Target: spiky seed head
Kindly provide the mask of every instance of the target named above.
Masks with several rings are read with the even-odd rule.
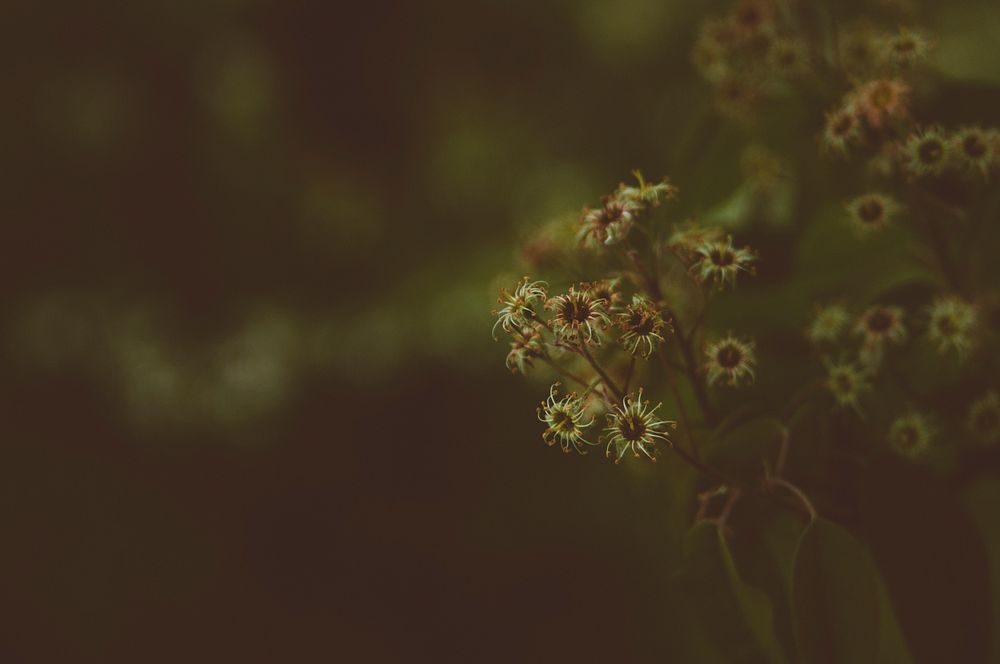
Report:
[[[753,341],[739,339],[730,334],[725,338],[707,345],[705,349],[705,363],[708,384],[714,384],[720,381],[732,387],[736,387],[745,382],[752,382],[755,378],[755,368],[756,360]]]
[[[713,227],[703,227],[693,220],[689,220],[683,224],[677,226],[668,239],[666,245],[668,250],[686,263],[690,263],[698,258],[697,249],[707,243],[720,242],[723,238],[723,230]]]
[[[580,229],[576,237],[580,243],[593,248],[597,248],[618,243],[626,238],[633,225],[640,208],[636,203],[625,199],[609,198],[604,201],[601,207],[594,209],[585,209],[580,220]]]
[[[665,427],[676,428],[676,422],[658,419],[655,413],[662,404],[649,408],[650,402],[642,400],[643,391],[640,387],[637,396],[627,395],[623,398],[621,404],[617,404],[607,416],[607,425],[601,438],[606,441],[606,455],[611,459],[613,447],[615,463],[619,463],[630,450],[636,458],[644,455],[650,460],[655,462],[657,453],[656,442],[661,441],[667,445],[672,446]]]
[[[886,227],[900,210],[900,205],[891,197],[878,193],[868,193],[849,201],[846,205],[850,221],[860,234],[866,234],[876,230],[880,230]]]
[[[789,38],[780,38],[773,41],[768,52],[767,60],[772,69],[783,77],[790,77],[799,76],[809,71],[808,52],[801,40]]]
[[[589,285],[585,283],[578,287],[570,287],[567,293],[550,298],[544,306],[553,313],[550,321],[554,333],[561,341],[576,345],[588,344],[601,345],[601,333],[609,327],[611,321],[608,312],[608,304],[606,300],[594,297],[589,290]]]
[[[909,171],[917,176],[933,176],[941,174],[947,167],[951,159],[952,153],[952,144],[939,129],[931,128],[923,130],[918,130],[907,139],[903,149]]]
[[[916,459],[926,454],[930,450],[933,432],[926,418],[920,414],[915,412],[897,418],[892,424],[889,430],[888,439],[891,448],[901,455],[911,459]]]
[[[580,454],[586,454],[585,446],[597,445],[585,439],[584,433],[594,422],[594,418],[587,418],[585,401],[575,393],[570,393],[561,398],[557,398],[559,383],[551,385],[548,399],[542,402],[537,411],[537,417],[547,427],[542,434],[543,440],[550,446],[558,443],[565,454],[573,448]]]
[[[631,186],[621,182],[613,197],[617,200],[629,202],[638,208],[651,207],[658,207],[663,201],[675,199],[679,191],[677,187],[672,184],[669,179],[665,177],[659,182],[647,182],[639,169],[631,171],[637,182],[636,186]]]
[[[998,156],[997,149],[997,143],[990,134],[990,132],[979,127],[972,126],[959,129],[953,136],[953,149],[956,160],[964,169],[970,172],[976,171],[984,177],[988,177],[991,169],[996,166]]]
[[[849,322],[849,315],[846,309],[841,305],[833,304],[818,309],[807,331],[808,338],[814,343],[819,344],[833,342],[837,340]]]
[[[826,361],[827,375],[826,386],[840,406],[859,409],[861,394],[871,390],[867,372],[850,362],[836,362]]]
[[[859,140],[861,136],[861,125],[854,108],[850,106],[845,106],[826,115],[822,136],[822,142],[827,150],[843,154],[847,152],[848,148]]]
[[[501,309],[491,312],[497,319],[493,329],[493,335],[496,340],[496,328],[499,327],[508,333],[513,334],[519,331],[537,318],[534,308],[535,303],[544,302],[547,296],[547,284],[542,281],[533,281],[525,275],[518,283],[512,291],[501,289],[498,304],[503,305]]]
[[[964,357],[972,347],[974,330],[978,319],[978,314],[975,306],[955,296],[947,296],[936,299],[927,309],[928,319],[928,339],[936,345],[941,353],[947,353],[953,351]]]
[[[608,311],[616,310],[623,296],[620,290],[621,277],[615,277],[608,279],[604,279],[580,285],[585,287],[589,296],[595,300],[604,300]]]
[[[876,79],[860,86],[851,95],[852,105],[858,115],[864,118],[868,125],[874,129],[880,129],[890,120],[907,118],[911,88],[904,82],[897,79]]]
[[[728,237],[724,240],[707,241],[698,246],[695,251],[696,260],[691,269],[696,278],[703,282],[711,281],[721,289],[728,283],[735,287],[737,276],[740,272],[754,274],[753,264],[757,259],[756,253],[749,247],[738,249],[733,246],[732,237]]]
[[[513,335],[514,340],[510,344],[511,348],[506,359],[506,366],[513,373],[526,374],[534,365],[534,361],[543,356],[543,340],[540,331],[532,326],[524,326],[520,332]]]
[[[650,300],[636,294],[630,304],[617,316],[617,321],[622,333],[620,341],[627,351],[634,357],[648,358],[659,345],[664,342],[664,334],[670,330],[670,326]]]
[[[919,33],[907,28],[901,28],[897,33],[883,38],[881,42],[881,54],[884,61],[891,66],[899,68],[908,68],[921,61],[925,60],[931,48],[931,42]]]
[[[991,444],[1000,440],[1000,395],[995,391],[991,391],[971,404],[967,418],[968,429],[977,440],[983,443]]]

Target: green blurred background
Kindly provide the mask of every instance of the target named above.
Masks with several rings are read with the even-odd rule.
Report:
[[[0,276],[5,354],[0,409],[4,614],[0,642],[5,661],[313,661],[499,661],[544,660],[696,661],[685,617],[698,594],[673,575],[680,557],[671,486],[648,468],[614,468],[593,457],[563,457],[542,445],[532,408],[548,391],[543,380],[512,379],[503,369],[504,345],[491,341],[489,312],[498,286],[513,283],[525,266],[514,246],[536,225],[572,216],[638,167],[654,178],[669,174],[683,191],[678,214],[723,219],[742,204],[744,151],[762,139],[793,174],[765,224],[750,231],[766,257],[759,280],[727,315],[759,331],[771,318],[759,303],[785,297],[789,313],[762,351],[804,348],[787,323],[804,325],[813,297],[837,295],[844,264],[805,223],[856,186],[815,156],[820,119],[808,102],[780,99],[751,131],[714,116],[710,91],[693,70],[688,55],[701,19],[728,4],[698,0],[458,1],[357,3],[256,0],[10,2],[3,11],[3,253]],[[1000,15],[990,1],[918,4],[911,18],[939,36],[933,67],[943,80],[925,111],[945,123],[1000,121]],[[969,598],[960,582],[956,595],[903,626],[915,634]],[[987,629],[947,623],[937,653]],[[816,283],[787,285],[815,256],[826,256]]]

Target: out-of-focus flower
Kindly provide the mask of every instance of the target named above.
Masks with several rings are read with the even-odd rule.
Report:
[[[881,40],[881,56],[887,64],[900,68],[909,68],[918,62],[926,59],[931,47],[931,41],[911,29],[901,28],[897,33],[886,37]]]
[[[823,145],[830,151],[841,153],[845,153],[850,146],[858,141],[861,135],[861,129],[859,120],[852,107],[844,107],[827,114],[822,135]]]
[[[826,361],[827,374],[826,387],[833,395],[838,404],[845,407],[849,406],[855,409],[859,409],[859,400],[862,393],[870,391],[871,387],[867,377],[867,373],[851,362],[836,362]]]
[[[631,302],[618,316],[618,324],[622,332],[620,339],[621,343],[631,355],[648,358],[660,343],[664,341],[663,333],[669,326],[654,305],[646,298],[636,295]]]
[[[749,246],[739,249],[733,248],[732,237],[728,237],[724,240],[707,241],[698,246],[695,252],[697,259],[691,268],[697,278],[703,282],[711,281],[721,288],[730,283],[735,286],[737,276],[739,272],[754,273],[753,263],[758,259],[755,253]]]
[[[707,345],[705,351],[707,378],[709,385],[722,380],[729,386],[737,387],[742,381],[752,382],[755,378],[754,367],[756,361],[753,342],[739,339],[730,334],[726,338]]]
[[[494,340],[496,338],[496,330],[498,326],[508,333],[515,333],[537,317],[532,304],[544,301],[547,296],[547,284],[542,281],[532,281],[525,275],[512,292],[502,288],[497,302],[504,306],[498,311],[492,311],[493,315],[498,317],[493,329]]]
[[[989,132],[979,127],[972,126],[959,129],[953,136],[954,153],[960,164],[970,171],[978,171],[984,177],[988,177],[990,171],[997,163],[997,141],[992,138]]]
[[[620,405],[616,405],[608,415],[608,424],[602,437],[607,439],[606,454],[610,459],[614,447],[615,463],[619,463],[629,450],[638,458],[642,454],[655,462],[657,453],[655,443],[659,440],[672,447],[672,444],[665,430],[667,426],[676,428],[676,422],[657,419],[655,412],[662,404],[649,408],[650,401],[642,401],[643,389],[639,389],[636,399],[627,394]]]
[[[832,342],[837,340],[849,321],[849,314],[843,306],[834,304],[818,309],[807,331],[808,338],[815,343],[823,343]]]
[[[917,176],[928,176],[937,175],[944,171],[951,159],[952,153],[952,145],[938,128],[929,128],[922,130],[918,130],[907,139],[904,145],[904,153],[909,171]]]
[[[890,446],[896,452],[910,459],[916,459],[926,454],[930,449],[933,432],[925,417],[917,413],[912,413],[897,418],[891,425],[888,436]]]
[[[593,343],[598,346],[601,341],[600,333],[610,325],[607,300],[596,298],[590,293],[587,284],[581,284],[579,288],[570,287],[567,293],[550,298],[544,306],[553,312],[551,323],[554,332],[558,338],[565,342],[577,344]]]
[[[881,346],[884,342],[901,343],[906,337],[906,331],[902,321],[903,313],[902,308],[891,306],[872,306],[865,310],[855,325],[854,332],[863,338],[863,343],[868,346]]]
[[[803,75],[809,71],[808,53],[802,41],[798,39],[786,38],[780,38],[773,41],[767,55],[768,63],[775,72],[784,77],[789,78]]]
[[[967,419],[967,425],[971,433],[980,441],[984,443],[993,443],[1000,439],[1000,394],[994,391],[990,391],[970,406]]]
[[[972,347],[972,334],[977,322],[978,317],[976,308],[971,304],[953,296],[947,296],[936,299],[927,309],[929,318],[928,329],[928,337],[938,348],[940,352],[957,351],[960,356],[964,356]]]
[[[902,81],[897,79],[878,79],[867,83],[858,88],[851,96],[852,105],[857,113],[874,129],[879,129],[890,120],[907,118],[908,112],[908,105],[910,94],[910,87]]]
[[[542,435],[543,440],[550,446],[558,443],[564,453],[569,453],[571,447],[581,454],[587,453],[582,445],[596,445],[585,438],[584,433],[594,422],[593,418],[587,419],[584,400],[575,393],[570,393],[561,398],[557,398],[559,383],[551,385],[548,399],[542,402],[537,411],[538,419],[547,426]]]
[[[900,205],[891,197],[878,193],[869,193],[851,200],[846,205],[851,223],[860,233],[864,234],[885,228],[900,209]]]

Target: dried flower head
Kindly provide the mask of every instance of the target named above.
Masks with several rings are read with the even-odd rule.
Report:
[[[784,77],[792,77],[801,75],[809,71],[808,52],[802,41],[798,39],[786,38],[778,38],[771,43],[767,58],[768,62],[772,69]]]
[[[872,306],[865,310],[855,325],[854,332],[863,338],[864,345],[868,347],[880,347],[886,342],[899,344],[906,338],[906,331],[902,321],[903,317],[903,312],[901,308],[892,306]]]
[[[638,205],[630,200],[618,198],[608,198],[600,208],[594,209],[585,209],[581,221],[581,227],[577,236],[578,241],[588,246],[597,247],[614,244],[626,238],[640,209]]]
[[[580,344],[589,343],[600,344],[600,332],[609,326],[608,304],[606,300],[594,297],[589,290],[588,284],[580,284],[580,288],[570,287],[567,293],[550,298],[545,304],[545,308],[553,312],[551,323],[554,332],[559,339],[566,342]]]
[[[637,186],[628,186],[621,182],[615,193],[615,199],[628,202],[640,207],[658,207],[663,201],[675,199],[679,190],[665,177],[661,182],[646,182],[640,170],[635,170],[631,172],[637,181]]]
[[[846,205],[851,223],[860,233],[864,234],[885,228],[900,209],[900,205],[891,197],[878,193],[869,193],[849,201]]]
[[[580,454],[587,453],[582,445],[597,445],[584,438],[585,430],[595,422],[593,418],[587,419],[584,399],[572,392],[558,400],[557,396],[559,382],[551,386],[548,399],[542,402],[537,411],[538,419],[547,426],[542,435],[543,440],[550,446],[558,443],[564,453],[569,453],[571,446]]]
[[[526,374],[528,369],[532,368],[535,360],[543,356],[543,339],[539,330],[531,326],[525,326],[517,333],[513,334],[514,339],[511,343],[511,348],[506,359],[506,366],[514,373]]]
[[[818,309],[807,331],[808,338],[816,344],[836,341],[846,326],[849,320],[849,315],[846,309],[840,305],[830,305]]]
[[[668,249],[684,262],[689,263],[697,259],[697,251],[699,247],[707,243],[719,242],[723,237],[723,231],[715,227],[702,227],[693,221],[689,221],[675,229],[668,239],[666,245]]]
[[[928,329],[928,338],[937,345],[940,352],[957,351],[960,356],[964,356],[972,347],[972,334],[978,318],[976,308],[971,304],[953,296],[947,296],[938,299],[929,306],[927,310],[929,318]]]
[[[951,158],[951,144],[946,138],[941,131],[935,128],[920,130],[910,136],[904,146],[904,153],[908,168],[914,175],[921,176],[937,175],[944,171]]]
[[[984,443],[993,443],[1000,439],[1000,394],[994,391],[990,391],[970,406],[967,419],[967,426],[976,439]]]
[[[720,81],[730,75],[727,49],[718,42],[714,35],[703,33],[695,43],[691,53],[691,62],[705,81],[714,82]]]
[[[613,277],[615,278],[601,280],[582,285],[580,286],[586,286],[587,293],[595,300],[604,300],[606,309],[610,311],[616,309],[622,298],[620,287],[621,277]]]
[[[669,323],[665,321],[657,308],[646,298],[636,295],[631,302],[618,316],[617,321],[622,333],[620,340],[622,344],[631,355],[648,358],[660,343],[664,342],[663,332],[669,328]]]
[[[891,425],[888,436],[889,444],[894,451],[908,458],[914,459],[924,455],[929,451],[933,433],[925,417],[915,412],[897,418]]]
[[[857,114],[864,118],[870,127],[874,129],[880,129],[888,120],[905,118],[908,113],[908,105],[910,94],[910,87],[905,83],[897,79],[878,79],[867,83],[858,88],[851,96],[852,104]]]
[[[827,149],[835,152],[844,153],[853,144],[857,142],[861,135],[861,129],[860,122],[853,107],[846,106],[826,115],[822,137],[822,142]]]
[[[756,362],[753,342],[739,339],[730,334],[726,338],[707,345],[705,351],[707,379],[710,385],[722,380],[728,385],[735,387],[743,381],[751,382],[755,379],[754,366]]]
[[[881,41],[881,51],[884,61],[891,66],[902,68],[912,67],[915,63],[926,59],[931,47],[929,40],[911,29],[901,28],[896,34],[885,37]]]
[[[839,406],[849,406],[858,410],[861,393],[871,390],[871,386],[868,380],[867,372],[850,362],[836,362],[826,361],[827,373],[826,387],[833,395]]]
[[[710,241],[704,242],[696,248],[695,252],[697,260],[691,268],[697,278],[703,282],[711,281],[721,288],[728,282],[735,286],[737,276],[739,272],[754,273],[753,263],[757,258],[755,253],[749,246],[739,249],[733,248],[732,237],[728,237],[724,240]]]
[[[491,314],[498,317],[493,329],[493,335],[496,340],[496,329],[499,325],[506,333],[515,333],[537,317],[533,306],[535,302],[543,302],[547,296],[547,284],[542,281],[531,281],[529,277],[524,276],[512,292],[502,288],[497,302],[504,306],[498,311],[494,310]]]
[[[721,114],[731,119],[738,120],[747,120],[750,116],[751,111],[760,96],[761,86],[759,82],[745,75],[730,75],[714,83],[714,87],[716,107]]]
[[[672,444],[665,430],[666,425],[676,428],[676,422],[657,419],[655,412],[662,404],[649,409],[649,401],[642,402],[643,389],[639,389],[636,399],[627,394],[622,400],[621,405],[616,405],[608,415],[608,424],[602,437],[607,439],[606,454],[610,459],[612,454],[611,449],[615,448],[615,463],[619,463],[630,449],[635,457],[640,457],[640,453],[644,454],[652,461],[656,461],[656,440],[662,440],[670,447]]]
[[[750,37],[764,31],[769,31],[772,27],[775,9],[769,0],[742,0],[734,9],[729,17],[733,26],[743,38]]]
[[[990,171],[996,164],[997,158],[997,143],[989,132],[979,127],[970,126],[959,129],[953,137],[953,149],[957,161],[969,171],[977,171],[987,178]]]

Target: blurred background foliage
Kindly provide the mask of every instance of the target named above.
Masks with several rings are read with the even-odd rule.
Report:
[[[357,3],[262,0],[11,2],[4,4],[5,103],[0,109],[0,149],[4,153],[2,296],[4,362],[2,388],[4,625],[0,648],[8,661],[175,661],[180,657],[295,661],[340,655],[366,661],[591,659],[753,662],[791,642],[789,609],[754,590],[787,586],[794,518],[760,516],[761,536],[722,544],[690,525],[693,510],[681,468],[612,467],[592,458],[563,458],[541,444],[532,406],[547,393],[547,376],[517,381],[503,374],[504,347],[490,339],[492,299],[531,265],[532,256],[514,248],[544,225],[569,220],[635,169],[672,178],[682,193],[671,219],[695,216],[735,228],[761,252],[760,274],[717,310],[712,329],[737,326],[760,339],[760,393],[810,375],[802,332],[816,300],[839,298],[858,306],[884,294],[923,294],[932,278],[903,229],[862,244],[837,217],[861,179],[847,164],[818,157],[819,104],[790,95],[770,102],[750,125],[721,119],[689,56],[699,22],[728,3],[699,0],[460,1]],[[814,535],[846,550],[835,561],[810,557],[830,609],[851,613],[853,598],[837,597],[837,575],[869,579],[867,606],[881,612],[889,595],[915,662],[986,662],[999,655],[1000,483],[993,477],[959,490],[929,472],[885,463],[844,518],[871,547],[858,552],[831,523]],[[827,3],[835,16],[865,7],[885,21],[924,26],[938,41],[915,113],[949,125],[1000,121],[1000,13],[992,1],[927,2]],[[752,176],[764,158],[782,174],[762,198]],[[838,482],[835,471],[809,483]]]

